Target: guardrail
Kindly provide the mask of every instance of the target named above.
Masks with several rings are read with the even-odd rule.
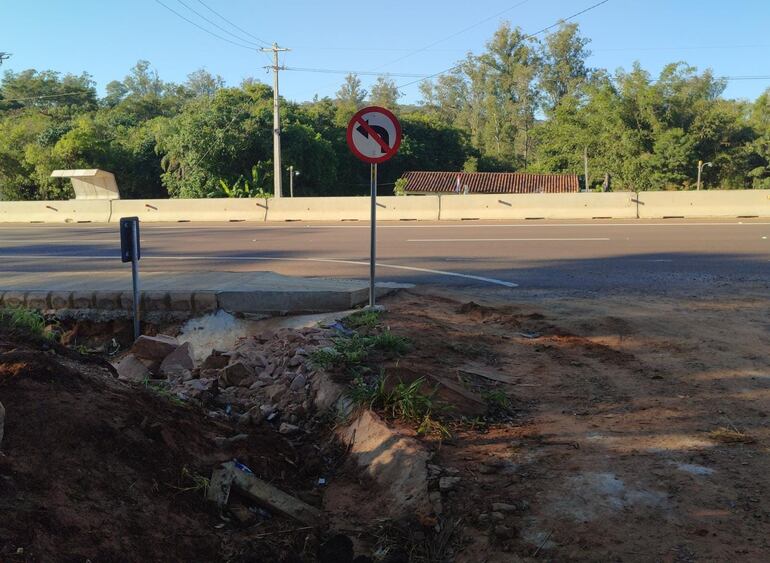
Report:
[[[385,221],[452,220],[602,219],[641,219],[712,217],[717,218],[770,217],[770,190],[711,190],[694,192],[625,192],[603,193],[464,195],[378,197],[378,219]],[[369,197],[305,197],[273,199],[117,200],[83,200],[16,202],[0,202],[0,223],[102,223],[117,222],[121,216],[138,216],[143,222],[208,222],[238,221],[261,222],[305,221],[367,221],[370,216]]]

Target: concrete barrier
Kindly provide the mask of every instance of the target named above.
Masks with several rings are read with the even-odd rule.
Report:
[[[66,201],[35,201],[13,202],[0,202],[0,223],[85,223],[92,222],[107,223],[110,218],[110,200],[68,200]]]
[[[378,220],[389,221],[430,220],[435,221],[439,219],[440,201],[439,196],[385,196],[377,198],[377,216]]]
[[[440,202],[440,220],[496,219],[500,220],[553,219],[636,218],[636,206],[633,193],[622,192],[620,193],[577,193],[555,194],[510,194],[488,195],[442,195]]]
[[[174,199],[152,200],[112,200],[112,221],[117,222],[121,217],[136,216],[143,222],[181,222],[254,221],[261,222],[265,221],[267,209],[267,203],[265,199],[257,198],[219,198],[215,199]]]
[[[639,197],[639,217],[652,219],[661,218],[721,217],[730,218],[762,216],[766,217],[770,216],[770,190],[707,190],[709,191],[663,192],[640,192]]]
[[[302,197],[288,198],[284,197],[279,199],[272,198],[268,201],[267,220],[272,222],[289,221],[349,221],[368,220],[370,216],[370,199],[366,197]]]

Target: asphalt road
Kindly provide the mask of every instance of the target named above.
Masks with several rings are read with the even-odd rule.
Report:
[[[463,286],[598,290],[626,288],[659,291],[680,288],[727,286],[742,282],[770,283],[770,221],[758,219],[723,221],[686,221],[500,222],[382,223],[378,230],[378,274],[382,280]],[[146,271],[273,271],[288,275],[363,278],[368,277],[369,227],[364,223],[306,224],[295,223],[281,224],[220,223],[216,224],[142,224],[143,259],[140,267]],[[125,270],[128,276],[128,266],[120,262],[118,225],[0,225],[0,288],[3,271],[28,272],[81,271]]]

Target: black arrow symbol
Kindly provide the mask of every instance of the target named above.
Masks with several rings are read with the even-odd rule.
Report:
[[[378,135],[387,146],[390,146],[389,138],[389,134],[387,130],[381,126],[375,125],[370,125],[367,119],[366,124]],[[369,133],[363,125],[359,125],[356,130],[363,136],[368,139],[369,137]],[[382,154],[386,154],[387,151],[380,147]]]

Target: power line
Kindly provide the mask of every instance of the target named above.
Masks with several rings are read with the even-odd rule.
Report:
[[[553,28],[558,26],[587,12],[597,8],[609,1],[610,0],[602,0],[578,12],[560,20],[555,23],[544,28],[534,33],[522,37],[522,41],[533,38],[538,35],[544,33]],[[458,63],[452,67],[428,76],[424,78],[427,80],[451,72],[460,67],[464,63]],[[421,82],[421,80],[416,80],[398,86],[399,89]]]
[[[204,2],[201,0],[197,0],[199,4],[233,27],[248,36],[265,45],[269,46],[272,44],[260,38],[245,30],[226,18],[221,14],[210,7]]]
[[[304,72],[330,74],[352,74],[366,76],[380,76],[384,74],[387,76],[408,77],[425,77],[425,74],[407,73],[385,73],[374,71],[344,70],[308,68],[296,67],[286,67],[282,69],[288,71]]]
[[[159,4],[182,19],[209,34],[217,38],[226,42],[251,51],[256,51],[257,49],[251,46],[236,42],[217,34],[193,21],[178,12],[164,3],[160,0],[155,0],[155,2]]]
[[[182,0],[177,0],[177,2],[195,14],[202,19],[225,33],[231,37],[248,44],[253,44],[255,47],[259,45],[252,41],[238,36],[234,34],[229,30],[221,26],[200,13],[191,7]]]
[[[447,41],[481,25],[521,6],[529,2],[531,0],[524,0],[493,15],[471,25],[459,31],[411,52],[407,54],[382,65],[376,68],[376,70],[394,64],[412,56],[425,51],[443,42]]]

